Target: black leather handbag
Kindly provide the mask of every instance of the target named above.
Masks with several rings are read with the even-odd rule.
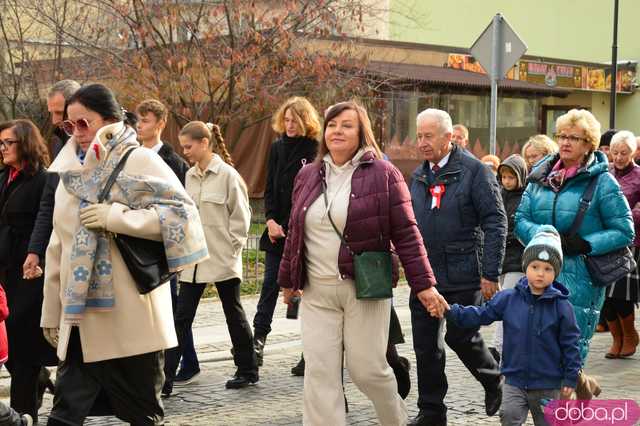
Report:
[[[624,247],[601,255],[595,256],[589,255],[585,256],[585,263],[595,287],[606,287],[614,283],[628,275],[631,271],[635,270],[637,266],[632,253],[628,247]],[[592,178],[584,192],[580,201],[580,207],[569,232],[569,236],[576,235],[578,230],[582,223],[593,196],[597,182],[597,177]]]
[[[140,294],[145,294],[150,292],[161,285],[171,280],[178,273],[169,271],[164,245],[162,242],[145,239],[122,234],[114,234],[114,240],[129,271],[136,284],[138,290]],[[116,166],[98,197],[98,203],[102,203],[109,193],[119,174],[122,170],[129,156],[135,150],[130,148],[122,157]]]

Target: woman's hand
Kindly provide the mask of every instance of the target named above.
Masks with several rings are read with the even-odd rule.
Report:
[[[280,225],[272,219],[269,219],[266,223],[268,230],[268,235],[271,242],[275,243],[277,239],[284,238],[286,237],[286,235],[281,225]]]
[[[302,295],[302,291],[300,290],[294,290],[290,288],[284,288],[283,291],[283,303],[289,305],[291,302],[291,298],[292,298],[296,296],[301,297]]]
[[[80,210],[80,218],[82,225],[89,229],[101,231],[106,230],[107,220],[111,205],[101,203],[91,205]]]
[[[58,339],[59,329],[57,328],[43,328],[43,333],[44,337],[47,341],[52,347],[57,348],[58,343]]]

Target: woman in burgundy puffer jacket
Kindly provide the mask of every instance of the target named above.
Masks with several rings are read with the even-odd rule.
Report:
[[[308,425],[344,425],[346,421],[341,383],[342,355],[344,351],[350,376],[358,388],[372,400],[380,423],[386,425],[407,424],[407,411],[404,402],[397,393],[395,379],[385,357],[389,332],[391,299],[374,300],[356,299],[353,255],[368,251],[390,251],[392,246],[403,264],[408,283],[421,301],[435,315],[442,315],[446,303],[434,288],[435,280],[414,216],[408,189],[399,170],[384,159],[374,139],[367,112],[355,102],[342,102],[331,107],[326,113],[323,137],[316,162],[301,169],[295,181],[288,235],[279,272],[278,283],[284,290],[285,303],[289,303],[292,297],[302,295],[302,338],[306,364],[304,388],[304,409],[303,424]],[[394,264],[393,282],[397,281],[397,264]]]

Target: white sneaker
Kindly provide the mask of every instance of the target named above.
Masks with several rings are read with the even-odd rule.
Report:
[[[24,414],[21,416],[22,424],[24,426],[32,426],[33,424],[33,418],[28,414]]]

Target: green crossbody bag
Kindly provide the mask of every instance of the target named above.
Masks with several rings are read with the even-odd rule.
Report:
[[[375,300],[392,298],[392,263],[390,251],[366,251],[359,254],[355,254],[348,245],[343,236],[337,228],[331,217],[329,208],[327,212],[330,223],[342,242],[349,250],[353,258],[355,276],[356,298],[366,300]],[[328,208],[328,203],[326,191],[326,184],[323,179],[323,193],[325,204]]]

